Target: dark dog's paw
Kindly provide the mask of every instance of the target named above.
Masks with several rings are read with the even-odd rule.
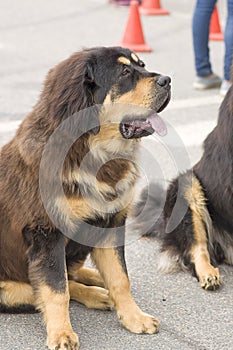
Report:
[[[54,333],[48,336],[47,345],[50,350],[78,350],[79,348],[79,342],[78,337],[74,332],[70,331],[68,332],[64,332],[60,334],[56,333]]]
[[[206,290],[214,290],[218,289],[221,284],[221,278],[219,273],[219,269],[214,267],[210,265],[203,275],[200,277],[199,278],[199,282],[202,288]]]

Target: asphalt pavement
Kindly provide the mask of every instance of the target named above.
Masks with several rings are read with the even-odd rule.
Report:
[[[80,336],[81,350],[142,350],[146,349],[163,350],[233,350],[233,268],[225,265],[219,267],[223,277],[223,285],[218,291],[208,292],[201,289],[195,279],[187,274],[162,275],[156,271],[157,243],[143,240],[131,240],[126,247],[126,257],[133,294],[140,307],[145,311],[156,316],[161,322],[160,333],[153,335],[134,335],[121,327],[114,312],[104,312],[88,309],[74,302],[70,304],[71,321],[74,329]],[[18,0],[0,1],[0,146],[7,142],[13,135],[20,122],[36,102],[46,73],[52,66],[81,48],[101,45],[110,46],[117,45],[122,39],[128,14],[128,7],[117,7],[104,0],[33,0]],[[202,152],[202,141],[215,125],[221,100],[218,90],[204,91],[196,91],[191,88],[195,73],[193,61],[191,22],[194,0],[162,0],[162,6],[170,11],[170,16],[141,17],[146,42],[153,48],[153,53],[140,54],[149,69],[172,76],[172,99],[166,110],[161,113],[168,126],[168,135],[164,138],[151,137],[143,140],[141,161],[142,172],[147,178],[166,183],[180,171],[190,167],[198,160]],[[46,334],[41,314],[25,315],[14,315],[0,314],[0,350],[46,350],[45,343]],[[224,47],[222,42],[210,42],[210,48],[214,71],[221,76],[222,72]],[[224,27],[226,10],[224,1],[219,1],[220,24]],[[150,163],[150,154],[155,161]]]

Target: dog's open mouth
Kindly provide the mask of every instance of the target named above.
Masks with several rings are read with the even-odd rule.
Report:
[[[158,135],[163,136],[167,135],[167,130],[166,126],[164,122],[156,112],[145,119],[137,119],[123,120],[120,125],[120,130],[123,137],[127,139],[134,138],[139,138],[153,134],[155,131]]]

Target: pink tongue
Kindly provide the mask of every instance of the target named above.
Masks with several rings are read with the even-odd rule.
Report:
[[[165,136],[167,133],[167,128],[163,120],[156,114],[153,115],[147,118],[147,121],[150,122],[151,125],[155,132],[161,136]]]

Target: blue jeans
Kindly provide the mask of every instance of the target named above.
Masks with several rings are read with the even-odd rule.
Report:
[[[210,20],[217,0],[197,0],[195,9],[194,11],[192,25],[193,43],[195,62],[196,74],[199,76],[207,75],[212,73],[212,69],[209,54],[209,48],[208,44],[209,32]],[[230,70],[233,59],[233,0],[227,0],[227,4],[228,10],[225,30],[224,37],[225,46],[224,65],[224,73],[223,75],[225,80],[230,80]]]

